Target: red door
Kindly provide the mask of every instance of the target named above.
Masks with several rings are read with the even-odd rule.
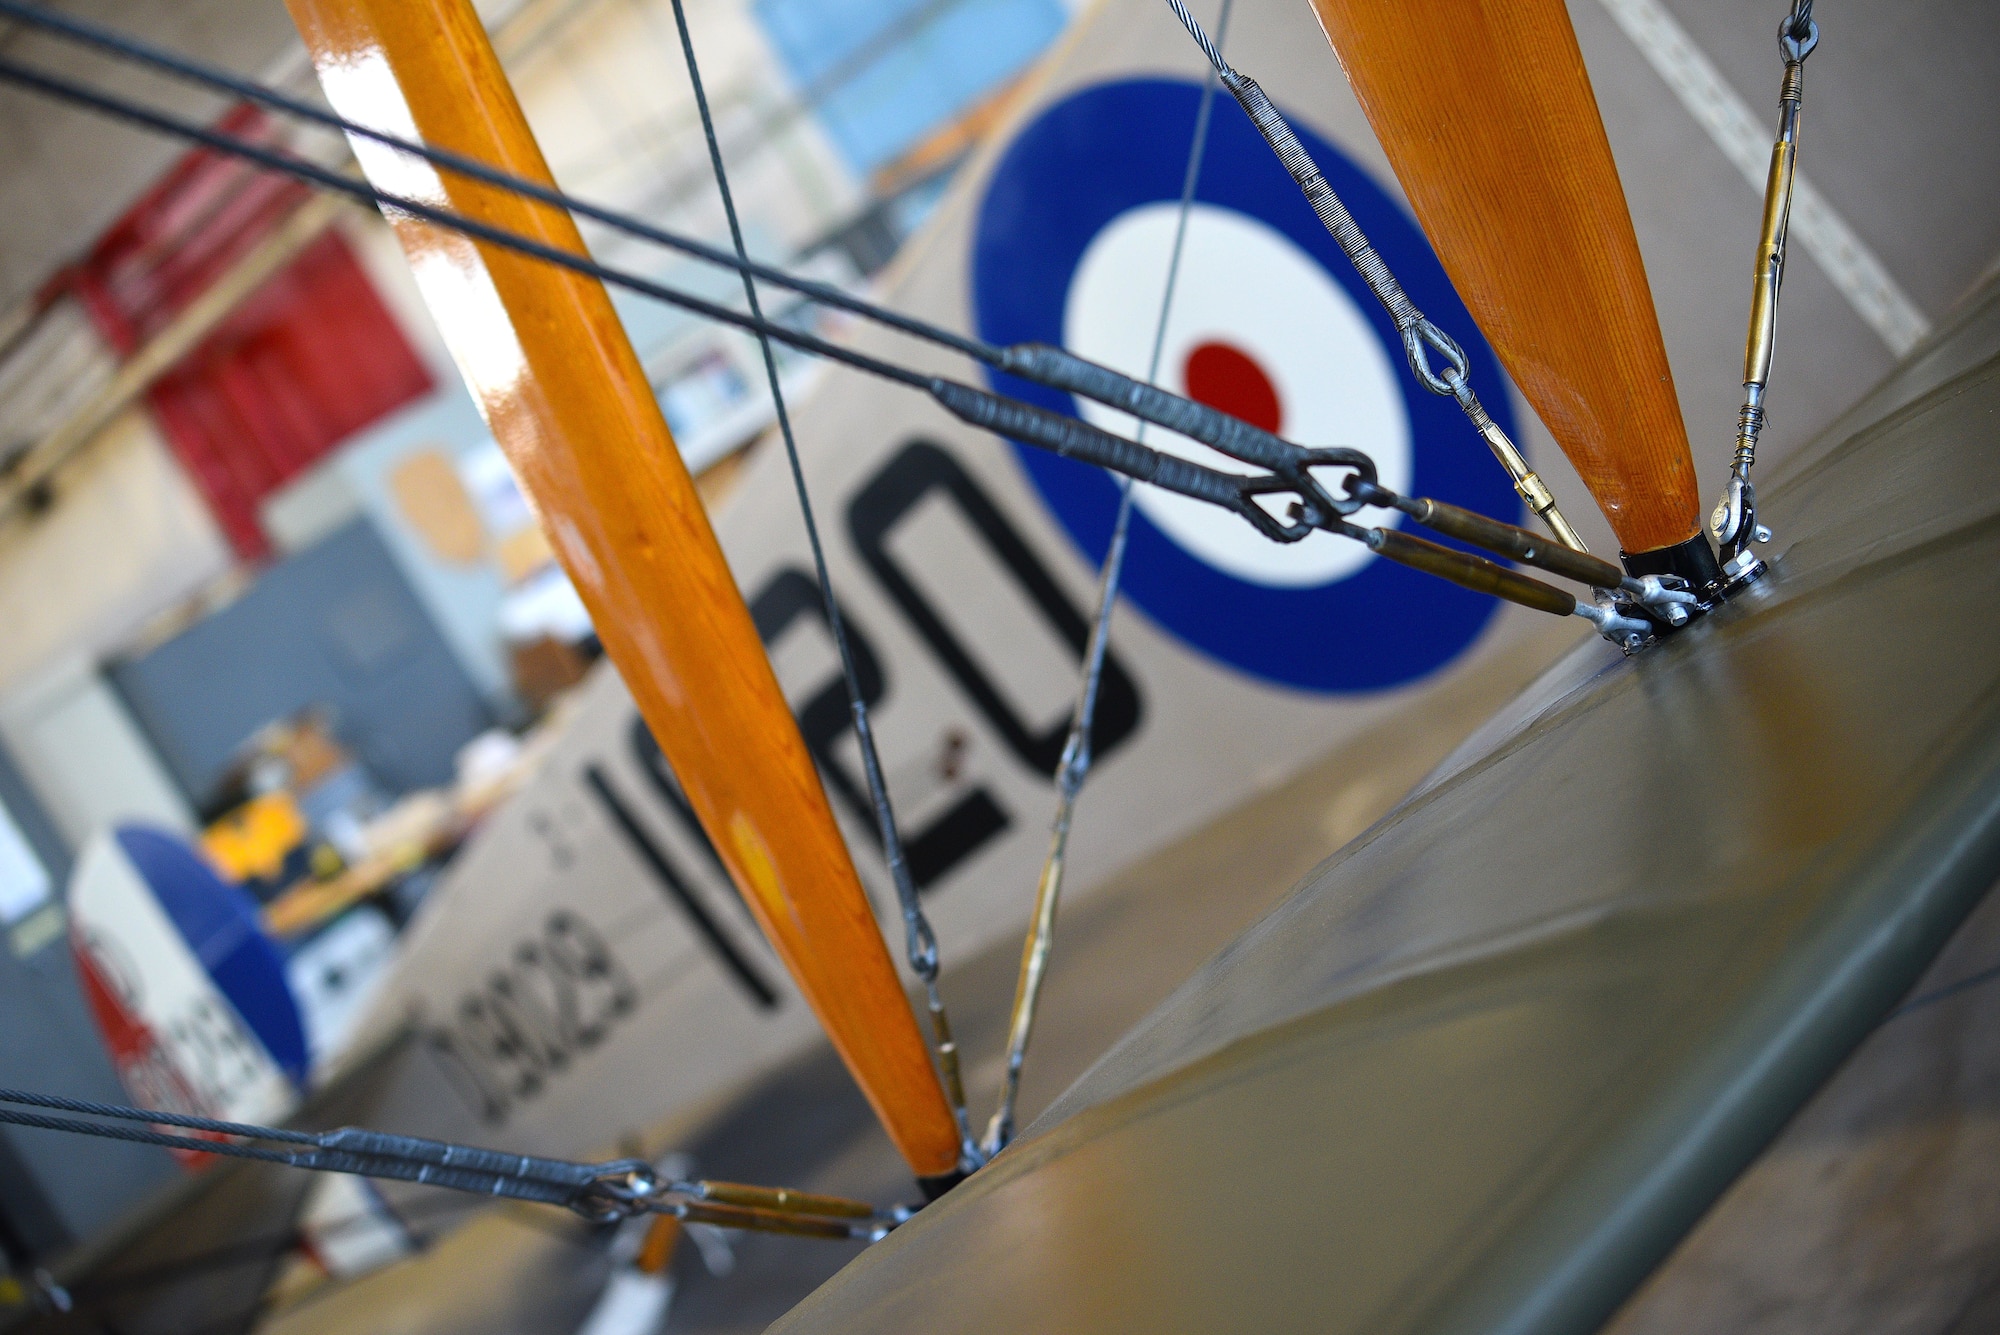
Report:
[[[329,230],[269,281],[149,392],[149,403],[167,439],[240,555],[255,558],[268,553],[257,504],[350,435],[433,388],[433,380],[338,230]],[[102,336],[122,357],[131,355],[281,223],[305,198],[307,187],[204,148],[188,153],[104,236],[68,278]],[[276,136],[270,120],[253,107],[241,106],[224,115],[217,128],[241,137],[268,143]]]

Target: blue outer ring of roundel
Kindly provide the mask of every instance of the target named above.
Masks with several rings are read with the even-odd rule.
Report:
[[[303,1022],[287,979],[283,956],[263,929],[255,901],[240,887],[226,883],[185,843],[173,835],[138,825],[124,825],[116,828],[115,841],[220,992],[236,1010],[278,1066],[296,1085],[305,1086],[310,1060]]]
[[[1067,288],[1086,247],[1106,225],[1131,208],[1181,198],[1188,146],[1201,94],[1194,83],[1152,79],[1094,85],[1047,109],[1015,139],[995,170],[980,207],[971,259],[977,330],[992,343],[1061,342]],[[1201,652],[1267,681],[1321,693],[1373,692],[1414,681],[1446,665],[1474,642],[1499,609],[1497,601],[1380,559],[1345,580],[1309,588],[1275,588],[1239,580],[1193,557],[1135,510],[1122,589],[1157,623]],[[1218,94],[1195,198],[1261,219],[1313,256],[1366,314],[1399,374],[1411,431],[1414,492],[1513,520],[1522,512],[1511,485],[1450,398],[1427,393],[1408,370],[1398,333],[1240,107]],[[1499,366],[1420,231],[1399,206],[1339,150],[1295,120],[1293,128],[1417,306],[1461,342],[1490,412],[1511,435],[1515,429]],[[1019,458],[1043,499],[1090,560],[1102,562],[1118,505],[1116,486],[1102,470],[1016,443]],[[1069,395],[994,373],[995,389],[1074,416]]]

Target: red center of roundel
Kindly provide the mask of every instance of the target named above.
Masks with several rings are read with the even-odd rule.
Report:
[[[1257,362],[1236,347],[1216,340],[1197,345],[1188,355],[1182,375],[1188,397],[1269,432],[1279,433],[1282,425],[1282,407],[1276,388]]]

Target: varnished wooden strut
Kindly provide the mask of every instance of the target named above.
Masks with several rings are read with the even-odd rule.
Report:
[[[1693,463],[1634,230],[1580,51],[1562,0],[1312,0],[1318,16],[1411,204],[1456,287],[1513,378],[1599,501],[1623,550],[1635,554],[1672,546],[1697,534],[1701,511]]]
[[[391,216],[428,306],[605,645],[737,885],[903,1155],[920,1177],[947,1174],[957,1166],[961,1138],[810,758],[646,378],[600,282],[418,222]],[[332,106],[341,114],[549,185],[551,175],[469,0],[288,0]],[[355,153],[374,184],[580,254],[585,248],[570,215],[357,140]]]

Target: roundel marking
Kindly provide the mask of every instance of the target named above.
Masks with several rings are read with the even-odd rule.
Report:
[[[1226,341],[1208,340],[1197,343],[1184,358],[1181,376],[1188,396],[1274,434],[1283,431],[1283,406],[1268,374],[1253,357]]]
[[[219,991],[235,1008],[277,1065],[296,1085],[306,1083],[309,1057],[303,1022],[287,979],[282,954],[263,929],[255,901],[242,888],[225,882],[191,847],[175,835],[137,825],[122,825],[115,829],[114,839]]]
[[[1239,107],[1218,98],[1159,356],[1157,382],[1308,445],[1350,445],[1370,452],[1386,485],[1511,518],[1521,513],[1509,482],[1450,401],[1425,392],[1403,364],[1400,336]],[[1092,85],[1049,107],[1008,146],[981,199],[971,256],[975,319],[980,335],[996,343],[1055,342],[1134,375],[1146,376],[1178,217],[1186,149],[1201,95],[1198,84],[1152,79]],[[1198,651],[1272,683],[1323,693],[1373,692],[1416,680],[1442,667],[1471,645],[1498,610],[1494,601],[1375,558],[1361,545],[1321,533],[1288,547],[1268,542],[1235,515],[1144,486],[1138,492],[1124,590],[1154,621]],[[1416,304],[1464,344],[1475,384],[1500,385],[1500,369],[1419,231],[1398,204],[1337,149],[1295,121],[1293,127]],[[1029,480],[1086,557],[1100,561],[1109,543],[1119,492],[1103,471],[1016,445]],[[1130,435],[1138,425],[1123,414],[997,374],[997,389]],[[1192,441],[1149,426],[1145,443],[1216,467],[1252,471]],[[1488,407],[1511,434],[1515,424],[1502,394]]]
[[[1265,426],[1301,442],[1339,444],[1366,441],[1386,486],[1400,490],[1409,482],[1409,426],[1395,372],[1360,308],[1314,259],[1276,229],[1240,211],[1200,202],[1191,206],[1169,320],[1160,338],[1160,379],[1167,387],[1226,409],[1213,395],[1248,394],[1241,404],[1266,415]],[[1064,344],[1079,354],[1146,378],[1179,221],[1178,201],[1141,205],[1116,217],[1089,243],[1070,282],[1064,309]],[[1143,485],[1134,495],[1138,510],[1179,547],[1211,567],[1249,583],[1280,588],[1310,587],[1349,577],[1375,559],[1366,546],[1319,532],[1296,544],[1273,544],[1237,516],[1192,498]],[[1254,469],[1175,433],[1150,428],[1146,443],[1210,467],[1246,474]],[[1129,435],[1139,426],[1135,419],[1087,400],[1077,405],[1087,421]],[[1243,292],[1261,293],[1254,321],[1240,318],[1239,303]],[[1214,378],[1225,367],[1232,379]]]

